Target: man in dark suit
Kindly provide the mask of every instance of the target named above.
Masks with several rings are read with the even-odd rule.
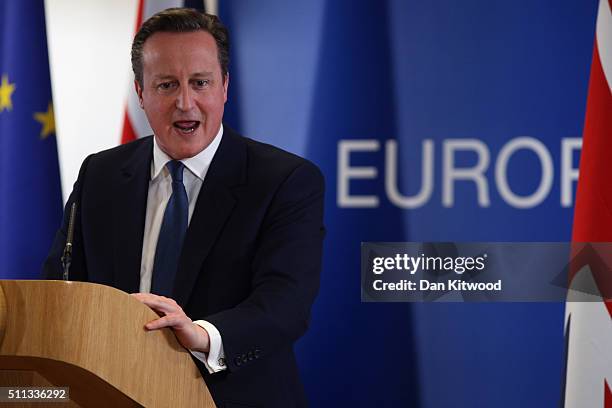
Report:
[[[136,91],[155,135],[87,157],[83,164],[66,207],[65,218],[43,269],[47,279],[61,277],[61,256],[66,239],[70,206],[77,202],[71,279],[110,285],[131,293],[162,316],[146,325],[147,330],[171,327],[180,343],[197,356],[197,361],[218,407],[245,406],[278,407],[306,406],[306,402],[293,351],[293,343],[307,330],[310,308],[318,290],[323,236],[323,178],[317,167],[302,158],[241,136],[221,123],[229,84],[227,31],[216,17],[185,9],[167,9],[146,21],[133,41],[132,56]]]

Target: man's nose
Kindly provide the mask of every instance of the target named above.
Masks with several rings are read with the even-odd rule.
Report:
[[[188,111],[192,109],[194,105],[193,96],[190,87],[181,87],[179,94],[177,95],[176,104],[177,109],[184,111]]]

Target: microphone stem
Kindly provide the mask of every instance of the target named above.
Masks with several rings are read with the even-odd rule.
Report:
[[[76,204],[77,203],[73,202],[71,207],[70,214],[66,243],[61,260],[63,268],[63,280],[69,280],[69,270],[71,265],[72,259],[72,252],[74,229],[74,221],[76,210]]]

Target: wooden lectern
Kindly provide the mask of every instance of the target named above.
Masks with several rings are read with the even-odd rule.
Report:
[[[198,369],[188,353],[178,342],[170,329],[146,331],[144,324],[158,317],[156,313],[130,295],[108,286],[83,282],[6,280],[0,282],[0,386],[68,386],[71,403],[48,403],[54,407],[80,406],[85,407],[215,407],[213,400]],[[43,407],[42,402],[30,406]]]

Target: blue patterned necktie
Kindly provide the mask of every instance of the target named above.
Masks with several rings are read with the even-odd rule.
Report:
[[[172,296],[174,279],[177,271],[179,258],[188,224],[188,197],[183,182],[183,173],[184,165],[179,161],[172,160],[166,164],[172,178],[172,193],[165,210],[155,253],[152,282],[151,289],[151,293],[169,297]]]

